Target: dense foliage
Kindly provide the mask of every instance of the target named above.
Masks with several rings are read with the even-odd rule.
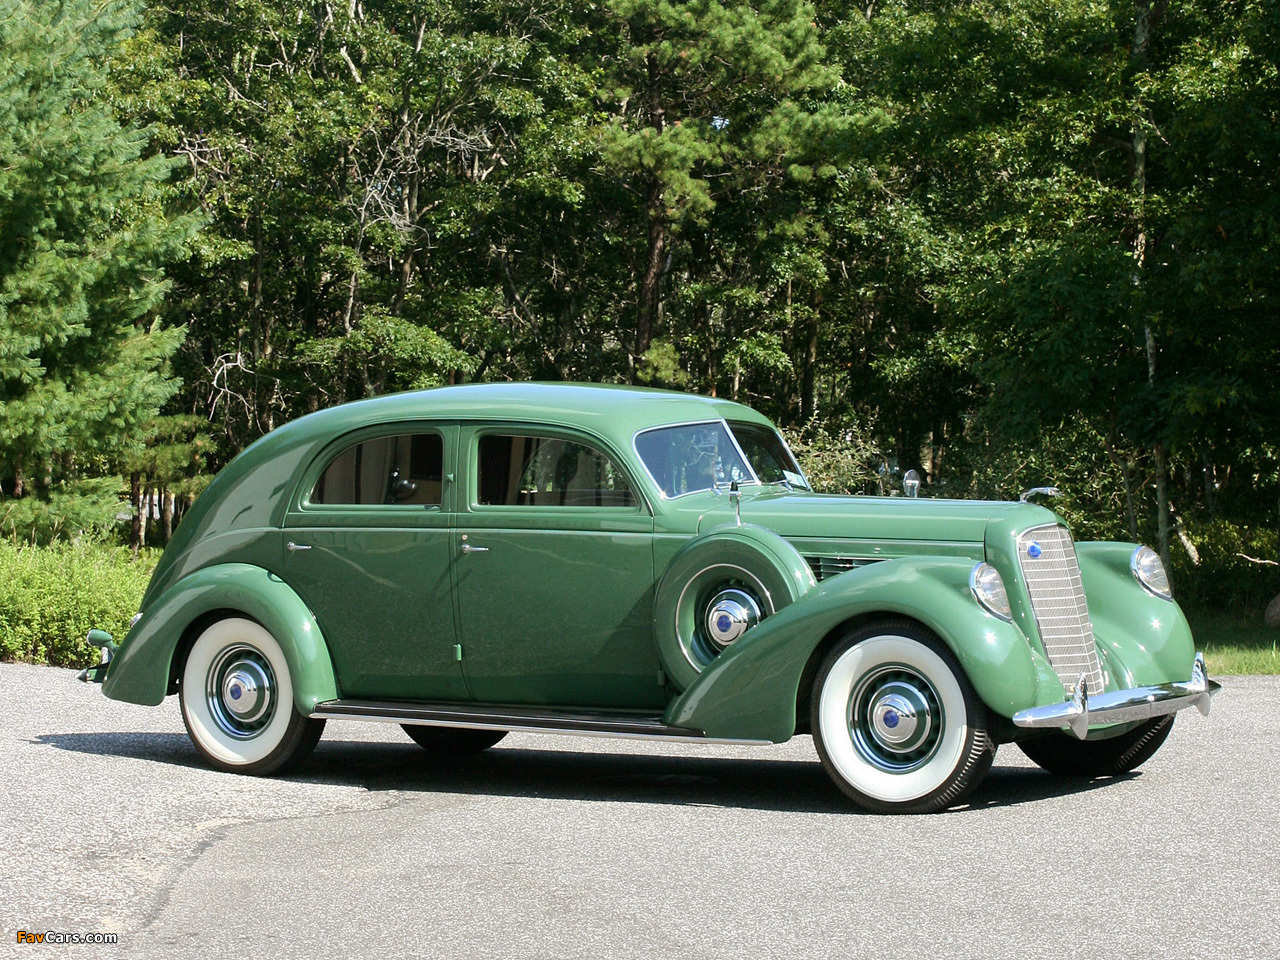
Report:
[[[1189,599],[1254,605],[1280,584],[1280,7],[1273,0],[891,0],[817,5],[804,0],[283,0],[155,4],[129,37],[76,3],[2,1],[3,99],[16,111],[32,38],[12,25],[39,16],[78,25],[80,77],[59,72],[47,116],[100,144],[133,172],[110,186],[122,198],[79,213],[73,243],[120,234],[139,249],[126,253],[137,278],[113,283],[84,325],[100,340],[69,338],[75,314],[51,293],[56,323],[16,352],[6,331],[0,360],[0,480],[11,511],[43,476],[49,502],[64,477],[134,473],[134,503],[183,501],[206,473],[275,425],[326,404],[398,389],[474,379],[623,380],[732,396],[757,406],[793,430],[815,473],[835,488],[888,492],[909,467],[926,475],[925,495],[1014,496],[1023,488],[1055,482],[1066,493],[1058,505],[1083,536],[1147,540],[1161,546]],[[115,381],[139,400],[105,421],[84,411],[58,416],[66,435],[17,425],[18,405],[39,388],[94,396],[59,370],[95,369],[73,346],[100,342],[92,357],[131,371]],[[39,267],[28,221],[8,214],[48,202],[39,192],[15,195],[0,178],[0,275],[6,292]],[[157,265],[198,215],[206,222],[191,256],[167,269],[174,288],[160,306]],[[144,430],[137,411],[155,408],[178,381],[160,363],[188,331],[172,360],[182,388],[167,401],[169,418]],[[20,315],[0,296],[0,327]],[[6,158],[22,143],[0,132]]]
[[[136,611],[157,557],[146,552],[136,560],[127,548],[90,543],[60,543],[44,547],[0,542],[0,636],[0,659],[42,662],[57,666],[82,666],[97,662],[99,654],[84,641],[89,629],[104,628],[118,638],[126,634],[131,618]]]

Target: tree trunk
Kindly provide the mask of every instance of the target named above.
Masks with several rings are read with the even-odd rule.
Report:
[[[1149,387],[1156,390],[1157,352],[1154,332],[1146,310],[1143,286],[1148,237],[1146,232],[1145,211],[1147,137],[1144,121],[1140,116],[1132,128],[1133,186],[1136,198],[1135,277],[1143,320],[1144,345],[1147,363]],[[1170,535],[1166,451],[1162,441],[1157,440],[1153,445],[1157,499],[1157,528],[1158,550],[1167,570],[1170,565]],[[1154,18],[1150,0],[1135,0],[1134,40],[1131,53],[1137,67],[1141,69],[1146,66]]]
[[[137,470],[130,473],[130,501],[132,508],[130,539],[130,547],[136,560],[142,542],[142,506],[140,480],[140,474]]]
[[[801,423],[807,423],[817,416],[817,373],[819,342],[819,320],[816,310],[808,327],[802,368]],[[788,311],[790,311],[791,291],[791,281],[788,280]]]
[[[175,501],[174,494],[166,489],[162,489],[161,494],[162,526],[163,543],[168,544],[172,538]]]
[[[647,198],[648,222],[648,248],[646,265],[641,284],[639,308],[634,349],[634,361],[637,365],[640,359],[650,346],[659,311],[661,277],[663,256],[665,249],[665,223],[663,205],[664,196],[661,184],[655,176],[650,182]]]
[[[646,209],[648,225],[645,269],[641,280],[635,341],[630,365],[631,381],[635,383],[635,371],[641,357],[649,348],[657,322],[660,304],[660,287],[665,249],[666,225],[665,197],[661,179],[656,175],[650,177],[646,192]],[[659,67],[657,57],[651,53],[647,59],[649,103],[648,108],[650,126],[660,137],[664,130],[664,109],[661,104]]]

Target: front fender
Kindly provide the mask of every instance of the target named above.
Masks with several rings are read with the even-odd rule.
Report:
[[[1195,654],[1194,639],[1178,603],[1152,595],[1135,580],[1130,568],[1130,559],[1138,544],[1113,542],[1086,542],[1075,545],[1098,650],[1113,677],[1112,689],[1123,689],[1187,680],[1191,675]]]
[[[218,610],[236,611],[259,622],[279,641],[290,669],[296,708],[307,716],[318,702],[339,698],[338,690],[328,649],[312,614],[291,587],[265,569],[248,564],[230,563],[206,567],[178,581],[151,603],[138,623],[131,629],[112,660],[103,683],[103,694],[113,699],[148,705],[159,705],[168,693],[172,658],[187,628],[201,617]]]
[[[803,671],[818,645],[845,622],[865,615],[904,616],[918,621],[936,633],[956,656],[982,701],[996,713],[1008,718],[1021,709],[1062,700],[1062,685],[1043,656],[1031,646],[1018,628],[985,612],[972,597],[968,584],[972,559],[918,557],[879,562],[827,579],[800,599],[751,630],[718,657],[668,709],[664,718],[669,724],[700,729],[714,737],[782,742],[794,735],[797,697]]]

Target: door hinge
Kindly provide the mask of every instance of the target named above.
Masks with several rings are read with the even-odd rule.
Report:
[[[463,658],[463,652],[461,644],[455,644],[454,647],[455,660],[460,662]]]

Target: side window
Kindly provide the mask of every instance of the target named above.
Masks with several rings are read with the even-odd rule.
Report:
[[[623,474],[609,458],[599,451],[581,443],[555,438],[508,435],[486,435],[479,440],[478,502],[483,505],[581,506],[632,507],[636,501]]]
[[[371,439],[346,448],[329,463],[311,492],[309,502],[313,504],[416,505],[440,506],[443,468],[443,441],[440,435],[432,433],[418,433]]]

